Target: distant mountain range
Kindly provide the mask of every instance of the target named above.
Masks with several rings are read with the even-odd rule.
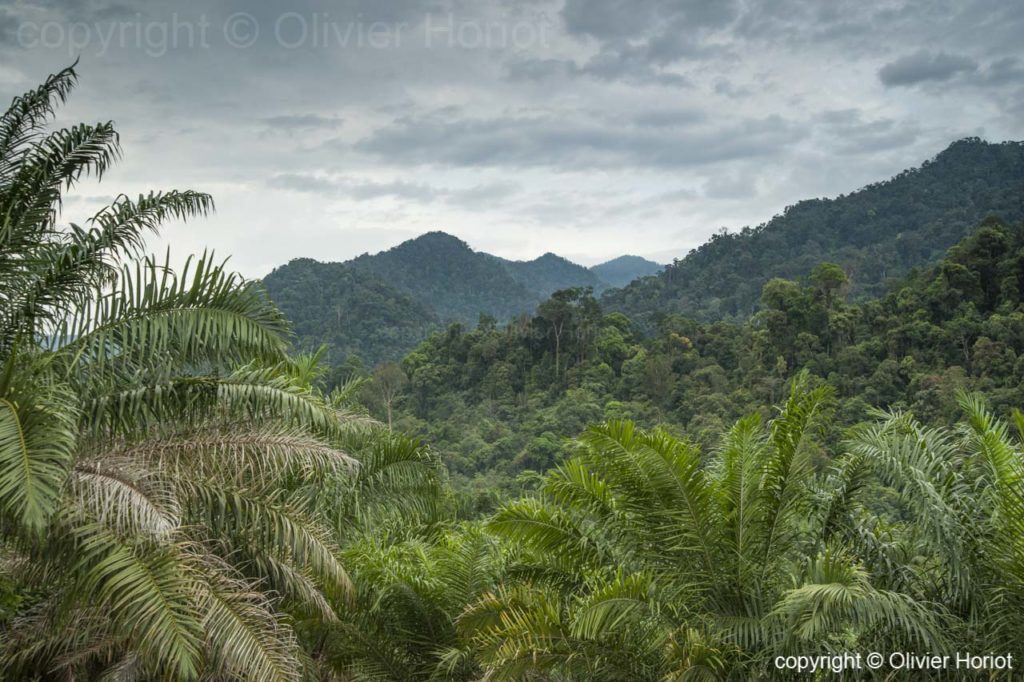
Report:
[[[335,358],[356,353],[368,364],[401,357],[431,332],[454,320],[474,325],[483,313],[502,321],[530,311],[555,290],[571,287],[592,287],[605,309],[623,312],[642,328],[652,329],[660,314],[675,313],[705,320],[746,318],[758,309],[761,287],[772,277],[801,278],[824,261],[839,263],[847,273],[851,296],[861,299],[882,294],[889,284],[913,268],[932,264],[990,214],[1012,223],[1024,221],[1024,142],[991,143],[972,137],[952,144],[935,158],[890,179],[835,198],[803,200],[758,227],[718,235],[667,267],[630,255],[588,269],[550,252],[532,261],[511,261],[473,250],[464,242],[443,232],[431,232],[375,255],[364,255],[345,263],[324,263],[302,258],[276,269],[264,279],[271,296],[292,321],[300,344],[306,348],[328,343]]]
[[[596,294],[658,271],[663,266],[636,256],[624,256],[589,269],[549,252],[532,261],[512,261],[471,249],[464,241],[443,232],[431,232],[374,255],[365,254],[347,262],[324,263],[309,259],[297,259],[276,269],[263,280],[271,296],[292,323],[301,346],[309,348],[327,342],[334,356],[356,354],[369,364],[401,357],[433,330],[453,321],[475,324],[483,313],[502,321],[523,313],[532,313],[538,304],[556,290],[573,287],[591,287]]]

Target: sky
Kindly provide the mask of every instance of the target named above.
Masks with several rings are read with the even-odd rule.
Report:
[[[1024,2],[1013,0],[401,0],[158,2],[137,0],[0,0],[0,97],[7,101],[79,57],[80,84],[56,123],[113,120],[119,129],[125,158],[101,183],[84,182],[65,203],[62,220],[81,223],[120,192],[133,196],[154,189],[197,189],[213,194],[218,210],[203,220],[169,225],[151,245],[180,255],[212,248],[246,275],[259,277],[296,256],[336,261],[379,251],[431,230],[449,231],[479,250],[514,259],[530,259],[551,251],[588,266],[629,252],[665,262],[684,255],[719,230],[760,224],[799,200],[848,193],[932,158],[954,140],[971,135],[995,141],[1024,139]]]

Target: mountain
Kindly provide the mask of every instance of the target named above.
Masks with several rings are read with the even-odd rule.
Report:
[[[621,288],[639,278],[654,275],[664,267],[657,263],[638,256],[624,255],[601,264],[593,266],[589,269],[597,278],[612,287]]]
[[[836,198],[801,201],[762,225],[732,234],[720,234],[651,278],[640,279],[623,288],[606,292],[601,301],[606,308],[622,312],[649,330],[657,314],[678,313],[704,320],[742,319],[758,308],[762,285],[772,277],[800,278],[823,261],[837,262],[846,272],[853,301],[883,294],[888,284],[918,266],[938,261],[945,250],[967,235],[983,219],[991,214],[1011,223],[1024,219],[1024,142],[988,143],[973,137],[955,142],[935,158],[888,180]]]
[[[530,312],[545,297],[539,290],[526,287],[505,265],[509,262],[487,254],[473,251],[464,241],[443,232],[430,232],[375,255],[364,254],[346,264],[354,270],[378,276],[409,295],[430,311],[439,322],[459,321],[475,323],[482,312],[503,320],[523,312]]]
[[[598,276],[595,272],[549,252],[532,261],[504,261],[504,265],[514,278],[524,286],[539,292],[544,299],[560,289],[589,286],[596,292],[600,292],[608,288],[610,283]]]
[[[369,364],[400,358],[431,332],[452,321],[475,324],[483,313],[502,321],[523,313],[531,313],[541,301],[560,288],[590,287],[597,293],[609,288],[594,272],[549,252],[532,261],[511,261],[471,249],[464,241],[443,232],[430,232],[375,255],[365,254],[345,263],[323,263],[303,257],[276,269],[263,280],[270,295],[292,323],[300,348],[309,349],[326,342],[337,360],[353,353]]]

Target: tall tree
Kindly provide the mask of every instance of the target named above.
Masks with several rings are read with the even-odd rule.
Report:
[[[405,387],[408,383],[408,378],[405,372],[399,364],[392,362],[387,362],[376,367],[373,372],[373,381],[380,395],[385,407],[388,431],[392,431],[393,417],[393,406],[400,397]]]

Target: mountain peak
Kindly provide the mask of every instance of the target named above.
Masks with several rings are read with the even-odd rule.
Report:
[[[592,267],[589,269],[598,277],[613,287],[623,287],[638,278],[656,274],[662,269],[662,265],[644,258],[633,255],[624,255]]]
[[[1020,150],[1024,149],[1024,141],[989,142],[977,137],[966,137],[954,141],[931,160],[925,162],[922,167],[932,166],[939,164],[960,166],[964,164],[972,164],[978,166],[990,166],[996,157],[1014,153],[1013,149]]]
[[[538,257],[531,262],[572,262],[565,258],[554,253],[549,251]]]
[[[451,234],[441,231],[436,230],[428,232],[406,241],[394,248],[399,248],[414,244],[419,245],[423,245],[438,246],[468,250],[472,250],[468,243],[461,239]]]
[[[599,268],[610,265],[617,264],[648,264],[651,266],[660,267],[662,266],[654,261],[635,255],[626,254],[604,262],[598,265],[593,266],[593,268]]]

